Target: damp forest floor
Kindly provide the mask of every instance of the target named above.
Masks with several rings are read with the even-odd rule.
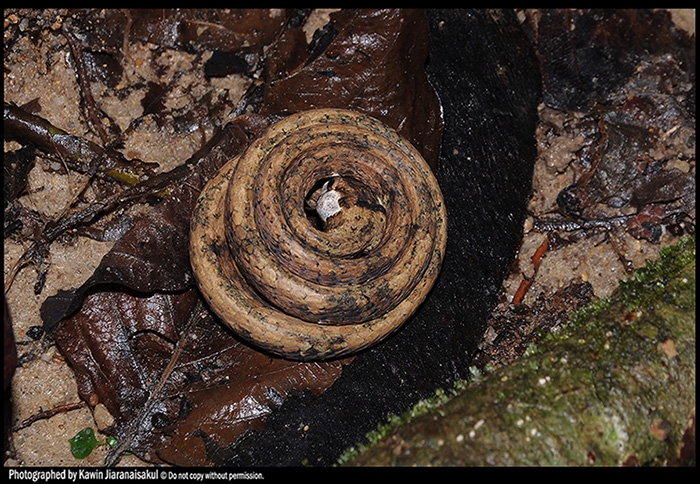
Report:
[[[365,466],[444,465],[652,465],[695,466],[695,341],[696,269],[695,236],[689,236],[662,251],[659,259],[649,262],[620,284],[610,297],[596,300],[571,314],[564,324],[527,348],[526,353],[511,364],[481,372],[475,368],[471,382],[460,382],[448,391],[441,390],[433,397],[420,402],[406,414],[391,419],[369,435],[369,444],[355,446],[347,450],[339,460],[340,464]]]
[[[474,364],[475,374],[489,373],[519,360],[528,348],[565,323],[571,313],[592,302],[610,297],[619,285],[649,260],[657,260],[662,249],[682,239],[666,230],[654,242],[639,239],[624,230],[597,230],[559,233],[536,229],[536,219],[555,210],[557,195],[572,182],[576,175],[574,166],[552,167],[551,159],[565,159],[581,147],[575,136],[559,136],[557,144],[551,142],[551,126],[564,125],[569,114],[540,106],[539,153],[532,182],[535,189],[527,211],[532,214],[524,223],[522,245],[502,288],[501,301],[488,324]],[[55,346],[44,338],[37,338],[36,329],[42,326],[39,310],[44,300],[61,289],[80,286],[92,273],[114,242],[69,233],[51,246],[50,262],[42,292],[35,295],[36,270],[28,266],[17,274],[6,296],[12,315],[19,356],[5,410],[5,429],[11,429],[5,444],[4,466],[101,466],[109,449],[100,445],[87,457],[78,461],[72,454],[68,441],[86,427],[98,428],[97,440],[107,439],[98,429],[109,426],[109,415],[94,414],[80,402],[74,375]],[[11,75],[5,74],[4,100],[20,106],[40,97],[43,116],[69,132],[88,132],[80,110],[80,95],[72,65],[64,54],[59,56],[61,35],[47,35],[46,41],[36,44],[28,40],[13,58]],[[205,125],[196,130],[173,131],[171,126],[145,126],[133,136],[125,149],[132,157],[159,163],[162,171],[170,170],[175,162],[187,159],[212,133],[213,127]],[[22,199],[23,205],[51,218],[60,214],[80,192],[84,182],[80,175],[66,170],[57,162],[39,161],[27,176],[29,189]],[[198,80],[192,68],[192,57],[185,53],[170,51],[154,61],[148,45],[131,46],[130,57],[134,64],[150,63],[164,70],[173,69],[172,82],[182,85],[182,96],[166,100],[174,106],[190,102],[185,92],[196,92]],[[129,99],[105,98],[100,102],[116,122],[136,118],[144,92],[131,91]],[[211,95],[227,97],[233,105],[248,87],[242,75],[217,80]],[[4,245],[5,278],[26,247],[22,238],[6,238]],[[134,456],[125,456],[120,465],[131,466],[146,465]],[[4,24],[24,22],[21,15],[5,13]],[[54,408],[65,408],[49,417],[22,424]],[[694,10],[690,22],[687,13],[677,21],[694,29]],[[46,20],[47,29],[60,28],[59,17]],[[679,169],[695,170],[694,156],[691,162],[679,162]],[[442,405],[453,389],[446,389],[435,398]],[[96,82],[92,89],[98,94],[107,88]],[[9,144],[5,141],[5,150],[17,149]],[[135,211],[148,209],[136,206]]]

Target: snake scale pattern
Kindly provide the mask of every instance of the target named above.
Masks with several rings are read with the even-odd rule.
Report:
[[[377,343],[399,328],[425,299],[440,271],[447,237],[447,218],[443,199],[435,176],[417,150],[396,131],[370,116],[340,109],[320,109],[290,115],[268,128],[239,156],[229,161],[208,183],[199,197],[191,222],[190,259],[201,292],[217,316],[248,342],[272,354],[295,360],[319,360],[347,356]]]

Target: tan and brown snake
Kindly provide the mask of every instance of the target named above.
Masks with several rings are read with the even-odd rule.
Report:
[[[199,288],[215,313],[239,335],[255,345],[277,355],[296,360],[328,359],[348,355],[377,343],[399,328],[425,299],[440,271],[447,237],[446,210],[436,178],[417,150],[394,130],[369,116],[341,109],[321,109],[292,114],[267,129],[241,155],[229,161],[205,186],[194,209],[191,225],[190,257]]]

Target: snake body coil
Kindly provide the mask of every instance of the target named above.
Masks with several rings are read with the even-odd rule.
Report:
[[[415,148],[395,131],[369,116],[338,109],[323,109],[294,114],[276,123],[254,141],[243,154],[229,161],[203,189],[192,216],[190,251],[192,266],[201,291],[216,314],[238,334],[255,345],[280,356],[298,360],[325,359],[344,356],[379,342],[403,324],[426,297],[440,270],[446,242],[446,210],[435,176]]]

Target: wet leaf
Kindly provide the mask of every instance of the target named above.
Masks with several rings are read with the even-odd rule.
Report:
[[[292,79],[283,98],[262,99],[259,109],[263,116],[244,116],[235,119],[225,130],[182,167],[182,176],[165,199],[137,223],[114,246],[88,281],[80,288],[60,292],[42,305],[42,317],[47,327],[56,325],[54,338],[75,371],[81,396],[92,405],[102,402],[116,419],[112,431],[120,442],[108,461],[113,464],[126,449],[150,460],[189,465],[221,464],[233,458],[236,441],[251,429],[260,429],[270,414],[292,395],[321,394],[337,379],[345,362],[301,363],[273,358],[241,343],[208,313],[202,311],[189,266],[188,245],[190,212],[203,185],[216,170],[237,153],[279,113],[308,108],[299,99],[314,96],[314,107],[337,105],[337,88],[347,93],[342,106],[366,112],[399,114],[389,123],[419,140],[419,146],[435,154],[439,151],[440,105],[434,92],[428,84],[423,70],[427,51],[426,19],[414,11],[402,22],[403,12],[386,11],[379,15],[368,11],[350,14],[343,22],[341,32],[325,49],[351,51],[357,66],[338,69],[342,74],[330,85],[303,86]],[[420,123],[411,120],[424,114],[431,124],[428,137],[424,118]],[[368,46],[361,42],[370,31],[374,39]],[[283,77],[273,93],[282,96]],[[397,93],[396,83],[410,87]],[[289,52],[281,46],[269,52]],[[396,78],[398,73],[416,83]],[[269,61],[280,65],[279,57]]]
[[[633,213],[625,225],[632,235],[657,243],[661,233],[661,225],[671,224],[682,214],[694,214],[696,184],[694,171],[689,168],[682,170],[675,167],[684,165],[683,160],[694,156],[694,121],[692,115],[668,95],[631,95],[622,102],[597,109],[590,116],[597,121],[599,140],[597,152],[593,157],[591,168],[581,174],[577,182],[560,193],[558,203],[563,213],[590,220]]]
[[[81,397],[92,404],[103,403],[116,419],[112,432],[120,443],[127,442],[131,450],[141,455],[151,453],[168,462],[186,465],[222,464],[230,456],[225,449],[249,429],[261,429],[266,417],[283,403],[290,391],[320,393],[337,378],[344,362],[305,364],[270,357],[242,343],[197,304],[198,294],[194,289],[175,295],[134,296],[123,292],[101,292],[88,296],[80,312],[74,317],[61,323],[55,337],[72,367],[80,369],[76,374]]]
[[[75,313],[82,303],[83,297],[95,286],[114,284],[143,293],[149,293],[157,290],[166,291],[180,291],[194,285],[189,262],[189,217],[200,190],[211,175],[231,157],[241,152],[249,140],[263,127],[249,123],[250,118],[240,117],[186,163],[177,169],[183,176],[173,177],[179,184],[171,190],[169,197],[152,210],[129,230],[103,259],[93,275],[79,288],[62,291],[46,300],[41,309],[41,313],[45,326],[50,327],[62,319]]]
[[[90,455],[95,447],[103,443],[96,440],[94,430],[90,427],[88,427],[83,429],[77,434],[69,440],[72,455],[77,459],[83,459]]]
[[[273,41],[278,32],[295,13],[291,10],[279,9],[260,10],[250,9],[87,9],[74,12],[74,17],[79,21],[75,24],[85,43],[91,50],[109,52],[121,52],[125,35],[129,41],[143,41],[170,48],[203,50],[208,48],[235,51],[252,46],[257,50]]]
[[[544,102],[551,107],[585,112],[620,88],[636,70],[643,55],[673,52],[682,56],[679,60],[684,63],[693,63],[694,53],[688,48],[693,42],[674,27],[668,11],[644,9],[544,9],[531,16],[529,24],[532,37],[537,46],[543,81]]]
[[[427,28],[423,11],[387,9],[381,10],[360,9],[356,10],[342,10],[331,15],[332,35],[326,33],[323,38],[332,40],[320,54],[324,42],[317,42],[307,58],[303,59],[293,56],[279,56],[265,71],[266,84],[261,112],[275,113],[287,110],[293,112],[316,108],[341,107],[372,115],[395,128],[416,146],[431,166],[436,167],[442,132],[442,120],[438,109],[439,101],[426,76],[422,74],[428,51],[428,43],[420,40],[427,38]],[[284,42],[307,42],[301,34],[290,38],[294,30],[290,29],[285,32]],[[277,43],[284,46],[283,53],[294,49],[284,43]]]

